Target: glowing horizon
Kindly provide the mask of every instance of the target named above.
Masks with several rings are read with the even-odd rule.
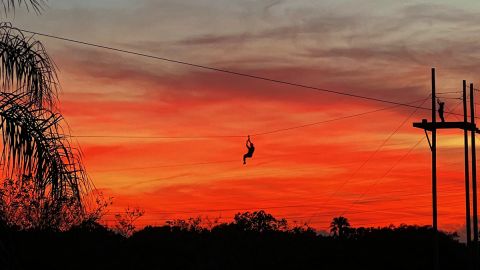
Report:
[[[16,27],[236,71],[404,103],[428,98],[430,91],[430,67],[437,67],[437,88],[439,92],[460,91],[462,80],[478,82],[478,68],[472,59],[480,52],[474,41],[479,26],[474,15],[480,5],[467,2],[462,8],[445,1],[399,3],[395,1],[365,4],[352,10],[353,1],[300,1],[295,3],[279,1],[233,1],[220,4],[213,1],[160,1],[142,0],[135,4],[128,1],[49,1],[49,8],[40,16],[20,12],[11,20]],[[169,139],[76,138],[83,151],[86,168],[97,188],[116,199],[104,221],[114,218],[110,215],[129,206],[143,208],[147,214],[139,220],[139,225],[162,224],[166,219],[194,217],[199,215],[229,219],[242,210],[264,209],[275,216],[308,223],[319,229],[325,229],[333,217],[344,213],[353,226],[375,226],[405,223],[422,225],[431,223],[430,151],[425,140],[412,149],[425,135],[410,124],[430,116],[428,111],[418,111],[409,117],[415,109],[399,107],[393,109],[293,130],[251,137],[257,147],[254,157],[243,167],[241,159],[245,151],[245,138]],[[366,112],[390,106],[385,104],[313,91],[177,65],[49,39],[36,36],[43,42],[58,66],[62,88],[59,105],[74,135],[159,136],[218,136],[254,134]],[[464,222],[463,137],[460,132],[443,132],[439,133],[439,229],[462,231]],[[447,110],[461,112],[458,100],[445,98]],[[370,161],[373,152],[399,127],[401,127]],[[458,98],[454,93],[443,97]]]

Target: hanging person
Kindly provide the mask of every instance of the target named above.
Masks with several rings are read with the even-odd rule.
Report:
[[[248,138],[246,142],[246,146],[248,150],[248,151],[243,157],[243,164],[246,164],[246,158],[252,158],[253,154],[255,150],[254,144],[251,142],[250,137],[249,135]]]
[[[440,99],[437,98],[437,102],[439,106],[438,112],[439,114],[439,116],[441,120],[441,122],[445,122],[444,116],[444,112],[445,102],[441,102]]]

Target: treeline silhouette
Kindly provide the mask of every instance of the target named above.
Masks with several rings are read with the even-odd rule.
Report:
[[[347,219],[343,217],[337,217],[332,220],[330,235],[320,234],[307,225],[290,226],[285,219],[278,219],[263,211],[252,212],[238,213],[231,223],[206,222],[198,218],[168,221],[164,226],[148,226],[127,237],[92,220],[88,220],[65,231],[53,230],[26,230],[4,223],[0,224],[0,269],[430,269],[432,262],[432,229],[427,226],[418,226],[404,225],[379,228],[351,227]],[[466,246],[458,241],[456,234],[442,232],[440,235],[441,269],[460,269],[466,267]]]

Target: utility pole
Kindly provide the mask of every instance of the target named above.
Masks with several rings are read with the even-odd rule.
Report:
[[[471,241],[471,224],[470,201],[470,191],[469,168],[469,159],[468,136],[468,130],[464,128],[464,155],[465,177],[465,191],[466,213],[466,233],[467,255],[468,261],[467,263],[468,269],[473,269],[473,259],[472,254],[473,256]],[[467,94],[467,89],[466,80],[463,80],[463,106],[464,122],[466,126],[468,123]]]
[[[464,149],[465,181],[465,185],[466,207],[466,234],[467,250],[471,251],[471,230],[470,207],[470,191],[469,168],[469,161],[468,134],[468,130],[464,128]],[[463,103],[464,123],[467,124],[468,122],[467,97],[467,91],[466,80],[463,80]]]
[[[434,236],[433,237],[434,253],[433,260],[434,270],[439,270],[439,256],[438,237],[437,214],[437,184],[436,161],[436,96],[435,73],[435,68],[431,68],[432,90],[432,95],[431,93],[432,101],[432,140],[431,144],[432,158],[432,224]]]
[[[472,129],[471,134],[471,143],[472,173],[472,197],[473,219],[473,253],[474,269],[477,270],[478,268],[478,257],[479,253],[478,246],[478,224],[477,201],[477,193],[476,170],[476,153],[475,134],[475,130]],[[472,82],[470,85],[470,106],[471,122],[475,127],[475,117],[474,94],[474,90]]]
[[[439,260],[439,240],[437,218],[437,170],[436,166],[437,142],[437,129],[460,129],[464,131],[465,184],[466,200],[465,206],[466,210],[467,245],[469,252],[469,260],[468,265],[471,266],[473,261],[473,269],[478,270],[480,265],[479,258],[479,244],[477,197],[476,166],[476,157],[475,134],[480,132],[475,123],[474,96],[473,84],[470,84],[470,122],[468,122],[467,95],[467,90],[466,81],[463,81],[463,109],[464,117],[463,121],[446,121],[436,122],[436,100],[435,69],[432,67],[432,121],[430,122],[426,119],[422,119],[422,122],[413,122],[413,127],[423,129],[426,135],[432,154],[432,217],[433,239],[433,270],[439,270],[440,265]],[[468,150],[468,131],[471,131],[471,168],[472,190],[470,190]],[[470,192],[472,196],[472,222],[470,218]],[[473,229],[473,241],[471,240],[472,230]],[[431,131],[431,141],[428,131]],[[473,225],[471,229],[471,222]]]

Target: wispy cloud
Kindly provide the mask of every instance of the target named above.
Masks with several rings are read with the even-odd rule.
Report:
[[[473,80],[479,74],[477,36],[480,24],[477,14],[480,7],[472,2],[453,3],[398,1],[367,1],[359,5],[357,1],[226,1],[202,0],[80,1],[51,1],[49,10],[40,17],[18,14],[14,23],[25,28],[189,62],[287,81],[402,102],[416,100],[428,96],[430,66],[438,67],[438,89],[458,89],[462,79]],[[400,166],[375,185],[375,181],[422,136],[422,132],[412,129],[409,122],[428,116],[419,111],[366,166],[352,177],[358,168],[413,110],[399,107],[391,111],[255,138],[258,148],[250,165],[224,163],[213,166],[176,167],[106,173],[108,169],[151,166],[158,164],[185,164],[206,161],[240,159],[244,151],[244,139],[190,140],[162,140],[81,139],[87,165],[99,187],[107,188],[117,199],[118,207],[130,205],[133,200],[148,211],[216,208],[221,204],[231,208],[295,204],[309,202],[318,207],[273,211],[278,215],[303,216],[321,226],[366,191],[361,203],[354,206],[350,214],[354,223],[384,224],[385,220],[425,223],[430,221],[423,215],[413,218],[411,213],[421,214],[416,206],[428,203],[428,197],[406,195],[430,191],[426,166],[429,156],[427,145],[423,145],[411,153]],[[320,121],[379,108],[385,105],[177,65],[38,37],[42,39],[58,64],[63,88],[61,107],[75,134],[128,135],[242,135]],[[445,135],[448,162],[455,161],[457,144],[453,136]],[[455,224],[454,213],[459,211],[453,203],[445,207],[446,223]],[[445,171],[445,179],[453,179],[462,168]],[[326,206],[325,200],[348,179],[347,183]],[[451,193],[448,202],[458,201],[459,195]],[[365,207],[379,214],[364,214]],[[456,106],[448,100],[448,108]]]

